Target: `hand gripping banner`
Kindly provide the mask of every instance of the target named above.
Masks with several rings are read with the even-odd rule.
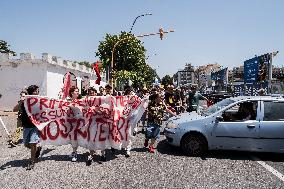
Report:
[[[131,142],[132,138],[133,129],[137,124],[145,110],[148,104],[148,99],[141,99],[137,96],[119,96],[115,97],[111,96],[93,96],[71,101],[61,100],[38,96],[26,96],[24,103],[27,114],[40,131],[41,139],[41,143],[44,145],[61,145],[72,144],[72,146],[80,146],[89,149],[96,150],[98,149],[103,150],[111,147],[116,149],[120,149],[126,147]]]

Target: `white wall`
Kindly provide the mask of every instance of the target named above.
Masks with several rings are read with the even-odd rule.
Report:
[[[63,86],[63,79],[65,72],[53,72],[49,70],[47,72],[47,96],[51,98],[58,98],[58,95],[61,90],[61,89]]]
[[[36,85],[40,86],[40,95],[46,95],[46,77],[45,68],[47,66],[33,59],[32,63],[27,61],[20,62],[18,61],[12,61],[4,63],[1,63],[0,72],[0,93],[2,96],[0,99],[0,110],[12,110],[17,103],[19,99],[19,95],[22,90],[30,85]]]
[[[32,84],[40,86],[40,95],[45,96],[52,98],[58,98],[58,94],[63,86],[63,79],[64,75],[68,72],[72,72],[76,76],[77,82],[77,86],[81,91],[81,83],[84,76],[88,76],[90,81],[90,85],[93,86],[95,85],[96,75],[92,72],[84,67],[77,64],[74,67],[71,61],[66,61],[64,62],[62,58],[58,57],[53,57],[47,53],[43,53],[42,59],[37,59],[30,53],[20,53],[20,59],[9,59],[9,56],[0,53],[0,93],[2,96],[0,99],[0,111],[7,110],[12,110],[17,103],[19,99],[19,95],[22,90]],[[106,78],[102,77],[103,81]],[[103,86],[106,83],[102,82]]]

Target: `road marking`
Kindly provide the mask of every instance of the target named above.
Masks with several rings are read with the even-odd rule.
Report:
[[[254,156],[251,156],[251,158],[261,165],[269,171],[276,176],[281,180],[284,182],[284,175],[279,172],[269,165],[262,161],[258,158]]]

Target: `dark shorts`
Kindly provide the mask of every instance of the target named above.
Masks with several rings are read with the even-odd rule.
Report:
[[[145,134],[146,139],[159,139],[160,137],[160,125],[153,123],[148,123],[147,128]]]

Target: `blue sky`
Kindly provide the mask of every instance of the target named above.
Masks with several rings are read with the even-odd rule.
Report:
[[[155,32],[162,26],[164,30],[175,29],[174,33],[167,34],[162,41],[158,36],[146,37],[142,39],[147,50],[148,62],[158,73],[161,77],[167,74],[171,75],[183,68],[186,63],[191,63],[195,66],[216,62],[229,68],[242,65],[244,61],[258,55],[278,50],[278,54],[273,61],[273,65],[284,66],[284,27],[283,23],[284,17],[284,1],[280,0],[174,0],[100,0],[50,0],[46,1],[42,0],[0,0],[0,39],[7,41],[11,46],[10,48],[18,53],[25,52],[32,52],[39,58],[42,52],[48,52],[54,55],[70,60],[95,62],[98,58],[94,56],[100,42],[104,39],[105,33],[118,34],[122,31],[129,31],[136,16],[150,12],[154,15],[138,18],[132,32],[136,35]]]

